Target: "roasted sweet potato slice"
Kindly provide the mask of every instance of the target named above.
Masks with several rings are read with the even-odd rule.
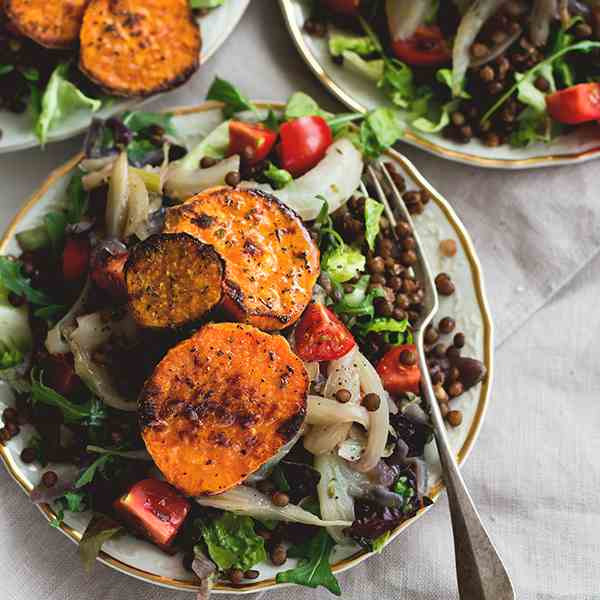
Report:
[[[83,16],[89,0],[4,0],[5,10],[11,21],[20,32],[25,36],[44,46],[51,48],[67,48],[76,44],[79,38],[79,34],[82,24]]]
[[[297,435],[305,419],[308,377],[302,362],[291,350],[283,336],[266,334],[251,326],[237,323],[206,324],[190,338],[173,347],[158,365],[144,387],[139,400],[139,415],[141,431],[148,451],[167,480],[190,496],[220,493],[238,484],[276,454],[279,449]]]
[[[166,232],[186,232],[206,243],[211,244],[225,261],[224,306],[234,318],[267,330],[278,330],[286,327],[298,320],[311,298],[312,290],[319,273],[319,252],[299,217],[274,197],[254,190],[241,190],[224,187],[213,189],[195,196],[183,204],[168,210],[165,225]]]
[[[188,0],[91,0],[85,14],[80,35],[80,69],[90,78],[111,94],[125,97],[136,96],[146,96],[173,88],[187,80],[198,68],[201,43],[199,27],[193,18]]]
[[[222,293],[223,265],[221,259],[211,246],[204,244],[186,233],[153,235],[134,247],[130,253],[125,266],[125,281],[130,309],[135,320],[142,326],[150,328],[175,328],[198,320],[220,302]]]

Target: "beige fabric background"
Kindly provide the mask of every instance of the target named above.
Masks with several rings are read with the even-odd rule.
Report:
[[[477,445],[463,471],[483,517],[512,574],[519,600],[600,600],[600,252],[600,162],[577,166],[521,172],[485,171],[449,163],[407,147],[403,150],[456,208],[471,232],[483,264],[496,325],[496,372],[490,409]],[[4,471],[0,468],[0,599],[7,600],[185,600],[194,596],[153,587],[97,564],[91,575],[83,572],[74,545],[51,528]],[[283,101],[293,90],[304,89],[329,109],[341,109],[307,70],[289,40],[275,0],[254,0],[242,23],[209,64],[185,88],[151,103],[150,108],[201,102],[215,73],[238,84],[252,98]],[[456,598],[451,531],[444,499],[382,554],[339,578],[347,600],[451,600]],[[22,202],[56,166],[80,149],[80,139],[49,146],[45,152],[34,150],[0,157],[0,226],[4,227]],[[267,595],[274,600],[306,600],[327,597],[324,590],[287,589]]]

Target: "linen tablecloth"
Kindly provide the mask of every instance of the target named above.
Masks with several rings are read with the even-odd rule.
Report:
[[[520,600],[600,600],[600,356],[598,340],[600,332],[600,161],[569,167],[517,172],[481,170],[448,162],[405,146],[403,151],[454,206],[471,233],[482,262],[496,326],[496,373],[489,411],[477,445],[463,471],[486,524],[510,570]],[[0,468],[0,597],[4,600],[186,600],[193,596],[148,585],[97,564],[91,574],[85,574],[72,543],[52,529],[5,472]],[[201,103],[215,73],[236,83],[253,99],[282,100],[300,88],[331,110],[342,109],[310,74],[292,45],[274,0],[254,0],[240,25],[218,53],[185,87],[147,105],[152,108]],[[443,498],[427,517],[417,522],[379,556],[339,577],[346,600],[372,599],[449,600],[456,598],[452,540],[446,502]],[[0,158],[0,227],[4,227],[22,202],[50,172],[80,148],[81,138]],[[327,591],[290,588],[267,594],[274,600],[325,598]]]

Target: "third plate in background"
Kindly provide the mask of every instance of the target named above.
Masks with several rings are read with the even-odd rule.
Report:
[[[440,157],[469,165],[490,168],[516,169],[533,168],[582,162],[600,157],[600,129],[596,124],[585,128],[579,128],[571,134],[559,137],[550,144],[535,144],[525,148],[515,148],[505,145],[494,148],[487,147],[476,140],[465,145],[452,142],[437,134],[429,134],[408,130],[403,141]],[[302,57],[326,88],[350,109],[356,111],[370,110],[386,102],[385,98],[373,83],[333,62],[329,53],[326,39],[308,35],[303,29],[303,25],[310,11],[310,5],[303,0],[279,0],[288,29],[295,44]]]

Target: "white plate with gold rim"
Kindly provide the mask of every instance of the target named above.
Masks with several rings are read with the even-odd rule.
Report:
[[[478,436],[487,407],[491,387],[493,351],[491,318],[485,294],[480,264],[468,233],[452,208],[422,177],[411,163],[397,152],[389,152],[388,159],[394,161],[406,180],[407,189],[427,188],[432,198],[424,213],[415,218],[415,225],[424,244],[433,272],[448,272],[456,284],[456,294],[441,299],[440,316],[452,315],[457,320],[457,329],[466,333],[467,342],[463,354],[482,360],[487,369],[487,375],[483,382],[453,401],[452,407],[462,411],[464,416],[461,426],[449,430],[451,442],[461,464],[466,459]],[[180,555],[170,556],[149,543],[128,534],[104,544],[99,560],[120,571],[149,582],[178,590],[197,590],[198,586],[192,574],[183,569]],[[63,202],[70,175],[81,158],[80,154],[52,173],[40,189],[26,202],[7,229],[0,243],[0,254],[19,253],[14,234],[40,223],[43,216],[50,208]],[[212,102],[196,107],[174,110],[173,122],[177,130],[184,133],[187,145],[193,145],[222,121],[220,104]],[[27,494],[38,484],[43,471],[38,465],[24,464],[20,459],[20,453],[33,431],[26,424],[19,435],[0,448],[0,455],[10,473]],[[270,564],[258,565],[261,574],[258,579],[236,587],[220,583],[212,590],[217,593],[247,593],[279,587],[286,584],[276,584],[274,578],[278,569]],[[362,562],[372,554],[357,546],[345,547],[336,546],[332,557],[334,573],[340,573]],[[86,513],[66,513],[65,522],[59,529],[75,543],[79,541],[91,515]],[[426,447],[425,457],[430,466],[430,496],[435,499],[441,493],[440,468],[435,449],[433,442]],[[451,258],[445,257],[439,252],[440,240],[453,239],[457,244],[457,255]],[[4,384],[0,384],[0,412],[13,402],[12,391]],[[423,516],[429,509],[423,509],[416,516],[400,525],[389,539],[388,545],[410,525]],[[41,511],[48,520],[54,517],[52,506],[40,505]],[[289,560],[280,570],[290,569],[293,561]],[[51,467],[60,474],[60,466]],[[275,110],[282,106],[273,104]]]
[[[549,144],[538,143],[524,148],[515,148],[505,145],[494,148],[487,147],[478,140],[473,140],[467,144],[461,144],[445,139],[441,134],[428,134],[408,128],[403,139],[407,143],[443,158],[470,165],[489,168],[520,169],[579,163],[600,157],[600,125],[590,124],[558,138]],[[389,103],[373,83],[333,62],[328,49],[326,39],[308,35],[302,27],[310,12],[310,4],[302,0],[279,0],[288,30],[301,56],[324,86],[351,110],[362,112]]]
[[[202,43],[200,58],[200,67],[207,62],[226,40],[239,22],[251,0],[227,0],[224,5],[212,10],[205,16],[197,19],[201,29]],[[33,126],[30,116],[27,112],[19,115],[6,111],[0,111],[0,154],[21,150],[40,145],[33,131]],[[48,142],[60,141],[74,136],[81,133],[88,127],[93,116],[104,119],[143,103],[146,99],[115,99],[109,102],[96,113],[92,114],[88,111],[80,111],[70,116],[50,132]]]

